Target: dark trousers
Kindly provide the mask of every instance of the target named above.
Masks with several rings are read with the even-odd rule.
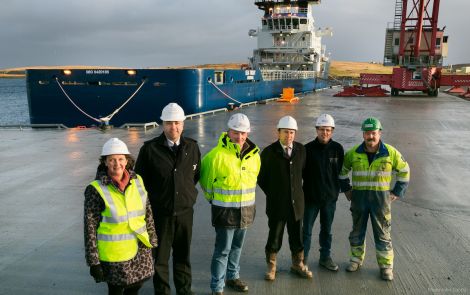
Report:
[[[159,242],[158,247],[154,250],[155,266],[155,273],[153,280],[155,294],[171,294],[169,279],[169,262],[171,250],[173,250],[172,254],[173,262],[173,278],[177,294],[191,294],[191,282],[192,284],[190,257],[190,247],[192,236],[193,214],[192,208],[188,213],[176,216],[172,216],[154,215],[156,230]]]
[[[143,287],[144,281],[140,281],[140,282],[135,283],[128,286],[121,286],[113,285],[108,283],[108,294],[111,295],[137,295],[142,285]]]
[[[303,250],[302,233],[302,220],[295,221],[295,219],[293,216],[286,219],[288,220],[280,220],[269,218],[268,221],[269,230],[268,239],[264,250],[268,253],[277,253],[281,249],[284,231],[284,229],[287,225],[288,238],[290,249],[293,254],[298,253]]]
[[[330,256],[332,240],[331,230],[335,212],[336,208],[336,201],[332,202],[328,202],[324,204],[319,206],[306,204],[304,211],[303,236],[304,250],[304,255],[306,259],[309,254],[311,243],[312,232],[315,220],[320,213],[320,232],[319,236],[320,252],[320,258],[325,258]]]

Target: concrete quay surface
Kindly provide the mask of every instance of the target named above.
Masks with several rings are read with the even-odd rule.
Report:
[[[341,268],[336,274],[318,267],[318,219],[315,225],[309,265],[314,274],[313,280],[301,279],[289,274],[290,258],[286,234],[279,256],[277,279],[273,282],[265,282],[263,277],[265,269],[264,250],[268,230],[264,194],[257,188],[257,215],[254,225],[249,229],[241,260],[241,278],[249,283],[249,294],[470,294],[470,198],[467,190],[470,176],[470,102],[443,93],[436,98],[418,95],[383,98],[333,98],[336,89],[305,95],[298,104],[272,103],[246,107],[240,110],[250,118],[252,126],[251,139],[262,148],[276,140],[276,124],[280,117],[290,114],[297,119],[299,126],[297,141],[306,143],[315,137],[314,123],[317,116],[325,112],[334,116],[336,123],[334,138],[347,149],[362,141],[360,126],[363,119],[370,116],[378,116],[384,127],[382,140],[395,146],[409,162],[411,170],[411,183],[404,199],[392,204],[392,235],[395,252],[395,281],[387,282],[381,280],[375,258],[372,231],[369,223],[367,238],[368,249],[363,267],[356,273],[345,273],[349,251],[348,236],[351,226],[349,204],[342,193],[339,198],[333,229],[332,255]],[[83,193],[86,185],[93,179],[102,145],[110,137],[119,137],[127,143],[132,154],[136,157],[143,142],[159,135],[162,131],[160,127],[146,132],[140,129],[115,129],[104,132],[97,130],[0,130],[0,180],[2,184],[0,191],[0,294],[104,294],[107,289],[105,284],[96,284],[88,273],[84,257],[83,234]],[[195,208],[192,249],[193,291],[197,294],[210,294],[210,264],[215,234],[210,222],[210,207],[200,192]],[[226,130],[226,122],[232,113],[218,113],[185,121],[185,135],[198,140],[203,155],[216,144],[220,132]],[[150,280],[141,290],[141,294],[154,294]],[[226,288],[225,294],[235,294]]]

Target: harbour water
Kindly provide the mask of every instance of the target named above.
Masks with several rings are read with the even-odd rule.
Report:
[[[25,79],[0,79],[0,125],[19,124],[29,124],[30,122],[29,117]]]

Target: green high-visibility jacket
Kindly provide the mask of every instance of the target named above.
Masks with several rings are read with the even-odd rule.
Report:
[[[137,179],[132,179],[124,194],[117,189],[114,185],[103,185],[98,179],[90,183],[99,193],[105,204],[105,209],[102,213],[102,218],[97,231],[97,243],[100,261],[117,262],[127,261],[133,258],[137,253],[139,239],[145,246],[152,248],[147,231],[145,217],[146,211],[147,193],[144,187],[141,177],[137,174]]]
[[[343,166],[339,176],[341,184],[341,191],[345,192],[351,189],[349,182],[349,172],[352,171],[352,189],[359,191],[375,191],[380,192],[390,191],[390,188],[393,173],[396,173],[396,182],[394,187],[391,192],[399,197],[403,196],[410,179],[410,171],[409,166],[400,153],[400,152],[390,145],[380,142],[379,148],[373,160],[369,166],[368,158],[365,149],[364,143],[355,146],[347,152],[344,158]]]
[[[200,183],[206,198],[212,205],[212,225],[229,228],[245,228],[252,224],[255,216],[255,193],[257,178],[260,168],[261,163],[259,153],[259,148],[247,138],[248,149],[241,156],[240,147],[232,142],[225,131],[219,138],[218,145],[214,148],[203,158],[201,166],[201,174]]]

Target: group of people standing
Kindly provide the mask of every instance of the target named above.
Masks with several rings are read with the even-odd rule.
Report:
[[[255,193],[257,183],[265,194],[269,231],[265,248],[267,268],[265,279],[269,281],[275,280],[277,252],[281,249],[284,230],[287,226],[292,260],[291,272],[303,278],[313,278],[307,265],[314,221],[320,214],[320,265],[331,271],[338,271],[338,266],[331,257],[332,225],[339,193],[344,192],[351,205],[353,228],[350,234],[351,257],[347,272],[360,269],[365,253],[365,237],[367,222],[370,216],[373,229],[377,259],[383,280],[393,280],[393,251],[390,234],[392,201],[403,196],[409,181],[409,166],[397,150],[380,139],[382,127],[377,118],[367,118],[362,125],[364,142],[354,147],[345,154],[342,146],[332,139],[335,126],[334,119],[328,114],[321,114],[316,121],[316,138],[305,146],[294,140],[298,129],[296,120],[290,116],[281,117],[277,126],[278,138],[261,152],[259,147],[248,138],[251,128],[249,118],[240,112],[232,115],[227,124],[228,129],[220,135],[217,145],[202,158],[196,141],[182,135],[185,117],[183,109],[174,102],[162,109],[163,133],[142,146],[135,164],[124,142],[114,137],[104,144],[95,180],[85,190],[85,239],[86,261],[96,282],[107,281],[109,294],[137,294],[145,281],[153,276],[154,294],[170,294],[169,261],[172,255],[174,284],[177,294],[193,294],[190,257],[194,206],[198,192],[195,185],[199,182],[206,198],[211,205],[212,224],[215,229],[215,244],[212,258],[210,287],[213,294],[222,294],[225,286],[240,292],[249,291],[248,284],[240,279],[240,259],[247,230],[255,218]],[[390,188],[393,171],[396,175],[394,188]],[[352,187],[348,179],[352,170]]]

